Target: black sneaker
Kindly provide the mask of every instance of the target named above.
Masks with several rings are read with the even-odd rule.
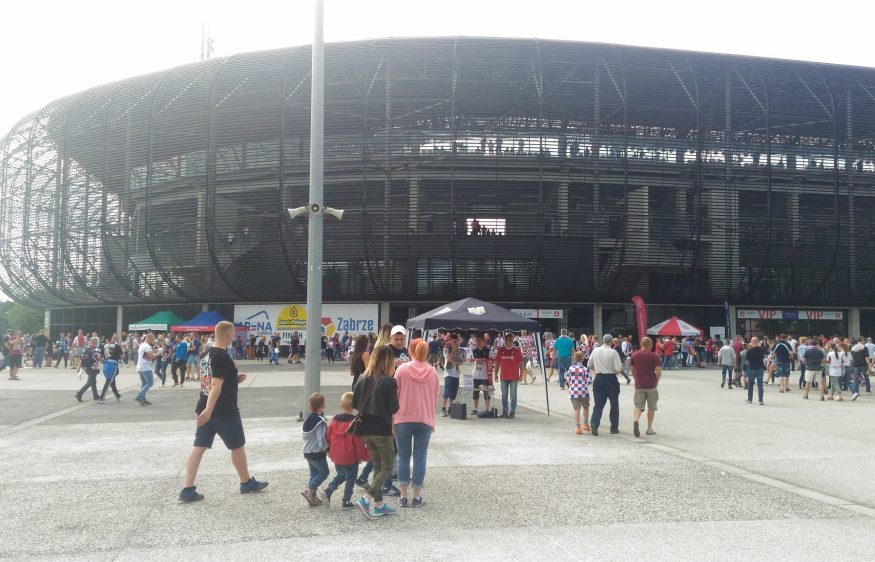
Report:
[[[634,420],[633,425],[633,433],[635,437],[640,437],[640,431],[639,422]]]
[[[74,395],[78,402],[83,402],[82,396],[77,393]]]
[[[384,488],[383,493],[384,496],[397,497],[401,496],[400,495],[400,491],[397,487],[393,486],[388,487],[390,488]]]
[[[405,498],[399,498],[398,503],[399,507],[403,508],[407,508],[408,506],[408,500],[405,496]]]
[[[618,429],[616,430],[610,430],[610,434],[618,434],[620,433]]]
[[[240,484],[240,494],[253,493],[257,493],[261,492],[268,486],[268,482],[262,482],[258,481],[252,476],[249,481],[244,483]]]
[[[421,498],[413,498],[411,505],[412,508],[416,508],[424,506],[425,504],[424,500]]]
[[[516,413],[512,412],[508,415],[508,419],[515,419],[515,414]]]
[[[598,430],[598,426],[593,425],[592,427],[591,425],[591,432],[593,436],[597,436],[599,435]]]
[[[505,412],[503,412],[499,417],[499,418],[506,419],[508,418],[508,414]]]
[[[474,410],[472,410],[470,415],[475,416],[479,415],[478,414],[478,412],[475,408]]]
[[[356,504],[355,504],[349,500],[343,500],[342,505],[342,510],[346,511],[349,510],[356,509]]]
[[[195,486],[190,488],[183,488],[178,497],[178,501],[181,503],[189,503],[204,500],[204,495],[197,492]]]
[[[368,482],[365,480],[358,479],[355,481],[355,485],[365,490],[369,490],[370,486]]]

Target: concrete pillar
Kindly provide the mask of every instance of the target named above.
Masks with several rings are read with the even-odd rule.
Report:
[[[858,337],[861,335],[860,320],[860,308],[850,308],[848,311],[848,337]]]
[[[379,324],[381,325],[389,322],[390,314],[390,302],[381,302],[379,305]]]
[[[596,338],[601,338],[603,329],[602,324],[602,304],[593,304],[593,333],[598,337]]]
[[[569,195],[568,180],[564,179],[559,183],[557,191],[557,203],[559,220],[558,229],[558,233],[560,237],[565,237],[568,235],[569,225]]]
[[[419,199],[418,178],[410,178],[408,191],[409,203],[409,225],[408,227],[411,233],[418,233],[419,227]]]
[[[791,219],[791,241],[794,243],[800,239],[799,206],[799,197],[798,192],[793,192],[788,194],[788,214]]]
[[[204,312],[208,311],[209,309],[209,305],[205,303],[201,305],[201,311]]]
[[[44,327],[50,335],[51,319],[51,310],[47,309],[44,313]],[[51,335],[48,336],[51,337]]]
[[[729,308],[730,334],[726,336],[734,338],[737,334],[736,323],[737,307],[734,305],[730,305]]]
[[[123,306],[118,304],[117,309],[116,326],[115,333],[120,335],[123,331]]]

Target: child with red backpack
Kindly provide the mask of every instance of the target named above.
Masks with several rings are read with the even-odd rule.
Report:
[[[321,493],[321,499],[328,504],[333,493],[343,484],[345,484],[342,501],[342,510],[354,509],[356,505],[351,500],[360,462],[369,460],[370,456],[361,437],[348,434],[347,431],[354,418],[352,405],[353,393],[347,392],[341,398],[341,404],[342,413],[333,417],[328,427],[327,434],[327,439],[329,446],[329,456],[335,465],[336,475]]]

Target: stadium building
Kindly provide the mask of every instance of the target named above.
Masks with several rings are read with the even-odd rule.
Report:
[[[875,70],[868,68],[578,42],[450,37],[364,41],[326,45],[325,204],[345,210],[342,221],[325,220],[324,296],[336,330],[343,319],[355,330],[384,321],[397,322],[437,304],[470,295],[501,303],[541,319],[547,328],[569,327],[579,332],[630,331],[635,322],[630,296],[643,295],[654,323],[674,313],[703,328],[723,327],[726,315],[739,333],[875,333],[875,266],[872,230],[875,202]],[[161,308],[189,317],[207,306],[230,318],[275,324],[305,299],[307,220],[291,220],[285,210],[308,203],[310,46],[302,46],[208,60],[100,86],[57,100],[23,118],[0,142],[0,288],[16,300],[47,310],[53,332],[84,327],[110,333]]]

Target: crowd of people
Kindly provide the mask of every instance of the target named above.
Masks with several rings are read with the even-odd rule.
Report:
[[[746,339],[644,337],[636,348],[631,337],[580,335],[562,329],[558,336],[506,332],[435,332],[426,340],[418,334],[409,342],[406,327],[384,324],[378,334],[339,335],[323,339],[318,360],[330,362],[345,360],[352,380],[351,389],[340,397],[338,415],[325,419],[326,398],[318,392],[308,397],[309,414],[302,426],[303,451],[310,473],[302,495],[310,506],[327,505],[339,489],[342,509],[358,509],[367,519],[398,514],[384,499],[396,496],[398,507],[421,508],[429,445],[437,414],[449,416],[461,389],[472,394],[472,417],[515,419],[519,385],[536,383],[542,360],[547,379],[569,393],[576,434],[598,436],[606,407],[610,434],[619,433],[621,377],[634,384],[632,430],[636,437],[642,436],[641,419],[646,411],[644,434],[653,436],[662,370],[714,364],[720,367],[722,388],[745,387],[748,405],[753,403],[755,387],[759,404],[764,405],[764,386],[774,384],[783,395],[798,387],[804,400],[816,389],[821,401],[844,401],[843,392],[856,401],[862,390],[871,395],[870,376],[875,365],[875,345],[870,338],[793,337],[789,335]],[[248,473],[242,421],[237,403],[238,386],[247,376],[239,372],[234,359],[250,358],[279,364],[280,337],[241,339],[230,322],[220,322],[212,334],[114,334],[106,339],[80,330],[51,340],[44,331],[28,336],[10,330],[3,338],[1,370],[8,366],[11,380],[20,380],[19,369],[27,360],[36,368],[48,367],[78,369],[87,382],[74,395],[80,402],[89,390],[94,400],[104,404],[108,392],[121,399],[115,380],[121,366],[134,362],[141,384],[135,402],[148,407],[147,394],[156,375],[164,386],[169,366],[174,388],[182,388],[187,380],[199,382],[195,442],[187,461],[184,486],[179,495],[181,503],[202,500],[194,484],[201,459],[217,435],[225,442],[239,476],[241,493],[260,492],[268,486]],[[296,333],[288,353],[298,362],[305,352]],[[492,393],[500,382],[502,411],[492,407]],[[97,379],[102,370],[105,380],[99,393]],[[335,476],[330,480],[329,459],[335,465]],[[356,485],[364,491],[353,501]]]

